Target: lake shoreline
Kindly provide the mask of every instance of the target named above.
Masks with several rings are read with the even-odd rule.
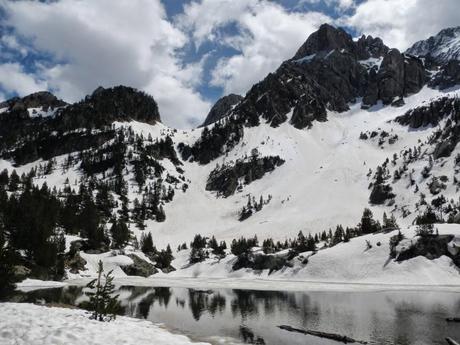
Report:
[[[165,287],[197,288],[202,289],[219,289],[223,288],[268,291],[308,291],[312,292],[319,291],[326,291],[335,292],[339,291],[350,292],[408,291],[423,291],[456,292],[460,293],[460,285],[437,285],[378,283],[356,282],[313,281],[297,280],[263,279],[213,278],[205,278],[175,277],[171,278],[157,277],[150,278],[136,277],[115,278],[114,283],[119,286]],[[61,282],[33,280],[29,279],[18,284],[17,289],[21,291],[32,291],[38,289],[53,288],[65,286],[85,286],[92,278],[87,277],[69,280]]]

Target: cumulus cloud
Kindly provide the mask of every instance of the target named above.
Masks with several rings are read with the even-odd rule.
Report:
[[[344,25],[352,26],[363,33],[381,37],[388,46],[395,47],[399,49],[404,50],[417,41],[438,33],[441,29],[452,26],[458,26],[460,22],[459,0],[441,0],[437,1],[429,0],[368,0],[356,6],[355,12],[350,16],[340,21]]]
[[[300,0],[298,6],[299,8],[301,5],[308,4],[316,4],[323,3],[329,6],[337,6],[339,10],[345,10],[354,7],[355,4],[355,0]]]
[[[35,92],[42,90],[46,90],[48,86],[46,82],[42,80],[39,80],[33,75],[26,73],[21,65],[17,63],[4,63],[0,65],[0,84],[0,85],[5,91],[18,94],[22,96]]]
[[[230,1],[226,0],[204,0],[193,2],[185,7],[184,14],[178,17],[178,23],[189,32],[198,46],[206,40],[234,48],[239,52],[231,57],[221,58],[213,70],[211,84],[223,88],[225,93],[244,93],[255,83],[277,68],[283,60],[290,58],[311,33],[322,23],[332,21],[328,16],[317,12],[300,13],[288,11],[283,7],[272,2],[253,0]],[[230,34],[222,29],[231,24],[235,25],[238,33]]]
[[[159,104],[161,114],[167,124],[179,127],[189,127],[191,123],[197,123],[210,106],[193,87],[199,83],[201,65],[184,66],[176,54],[176,50],[182,48],[187,42],[187,37],[167,20],[165,10],[159,0],[62,0],[54,2],[40,2],[24,1],[10,2],[0,0],[7,16],[7,25],[12,28],[16,34],[30,39],[35,50],[50,54],[53,58],[54,64],[38,69],[40,75],[57,94],[67,100],[77,100],[100,85],[107,86],[122,84],[133,86],[151,93]]]
[[[443,28],[460,24],[460,13],[457,0],[409,0],[300,0],[289,10],[279,2],[263,0],[192,0],[184,5],[184,11],[172,21],[167,17],[164,6],[168,6],[170,0],[89,0],[20,1],[0,0],[1,26],[6,28],[0,38],[0,86],[7,94],[14,93],[24,94],[48,88],[67,101],[76,101],[100,85],[107,87],[122,84],[139,88],[153,95],[159,104],[161,115],[166,124],[180,128],[190,127],[202,122],[211,105],[198,90],[204,91],[210,86],[222,88],[224,95],[232,92],[243,94],[254,84],[276,69],[283,61],[291,57],[309,35],[325,22],[352,28],[356,32],[382,37],[387,45],[403,50],[416,41],[437,33]],[[329,14],[310,11],[303,4],[326,4],[315,8],[328,8]],[[189,62],[189,53],[194,46],[199,61]],[[343,14],[339,19],[332,19],[329,15]]]

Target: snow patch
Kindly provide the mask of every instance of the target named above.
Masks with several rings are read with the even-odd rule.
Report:
[[[0,345],[20,344],[29,345],[55,345],[59,344],[74,345],[79,345],[83,343],[87,345],[112,344],[135,345],[184,345],[188,344],[205,345],[209,343],[194,343],[186,336],[174,334],[148,321],[125,317],[119,317],[111,322],[101,322],[89,319],[89,313],[82,310],[59,308],[51,308],[23,303],[0,303]]]

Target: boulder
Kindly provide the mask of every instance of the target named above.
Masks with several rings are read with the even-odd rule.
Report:
[[[133,260],[133,264],[126,266],[122,266],[120,267],[127,275],[132,276],[137,276],[148,277],[154,274],[158,273],[158,271],[154,265],[142,259],[138,256],[134,254],[128,254],[126,255]]]
[[[423,256],[431,260],[436,259],[444,255],[450,257],[458,266],[460,263],[460,256],[457,250],[455,254],[451,252],[451,245],[455,235],[430,235],[426,236],[418,236],[407,245],[398,245],[398,253],[396,257],[396,261],[404,261],[419,256]]]
[[[65,259],[65,269],[69,269],[70,273],[77,274],[87,269],[85,267],[87,263],[85,259],[84,259],[80,256],[79,251],[74,252],[71,250]]]
[[[13,266],[13,271],[15,278],[15,280],[20,281],[24,280],[25,279],[31,274],[31,270],[28,268],[22,265],[17,265]]]
[[[269,275],[273,272],[281,269],[285,267],[292,267],[293,265],[286,256],[268,255],[261,253],[243,253],[237,257],[236,261],[231,268],[234,270],[238,270],[242,268],[249,268],[255,270],[269,270]]]

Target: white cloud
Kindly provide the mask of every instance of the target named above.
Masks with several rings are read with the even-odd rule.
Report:
[[[12,93],[16,93],[22,96],[27,95],[31,93],[48,89],[48,86],[46,82],[42,80],[37,80],[34,75],[28,74],[24,71],[21,65],[17,63],[5,63],[0,65],[0,87],[7,92]]]
[[[12,50],[18,52],[22,57],[26,57],[28,54],[28,50],[25,46],[20,44],[15,36],[6,34],[1,37],[0,38],[0,47],[3,46],[4,48]]]
[[[220,0],[204,0],[194,2],[184,7],[184,14],[176,19],[191,35],[199,46],[206,40],[230,46],[238,50],[239,54],[226,58],[221,58],[212,72],[212,85],[223,87],[225,94],[233,92],[242,94],[246,92],[251,86],[276,69],[282,61],[293,56],[295,52],[311,33],[322,23],[332,20],[325,15],[315,12],[303,13],[289,12],[281,6],[271,2],[255,0],[242,0],[238,1]],[[227,24],[235,24],[239,30],[238,35],[230,35],[222,30]]]
[[[111,86],[121,84],[133,86],[151,93],[158,102],[163,120],[168,124],[178,127],[189,127],[191,122],[198,123],[208,110],[210,105],[193,89],[200,81],[202,65],[198,64],[184,66],[175,52],[187,43],[187,37],[167,20],[165,10],[159,0],[63,0],[45,3],[28,1],[11,2],[0,0],[8,15],[7,24],[13,28],[16,34],[32,39],[33,46],[37,51],[50,53],[60,63],[40,68],[40,76],[46,79],[49,85],[59,96],[72,101],[79,99],[99,86]]]
[[[442,29],[447,27],[460,25],[460,13],[458,0],[440,0],[436,1],[430,0],[369,0],[356,7],[355,13],[351,16],[340,21],[345,25],[351,25],[363,33],[381,37],[388,46],[404,50],[417,41],[438,33]]]
[[[308,4],[316,4],[323,3],[329,6],[337,6],[339,10],[345,10],[351,8],[355,6],[355,0],[300,0],[298,6],[299,8],[301,5]]]

